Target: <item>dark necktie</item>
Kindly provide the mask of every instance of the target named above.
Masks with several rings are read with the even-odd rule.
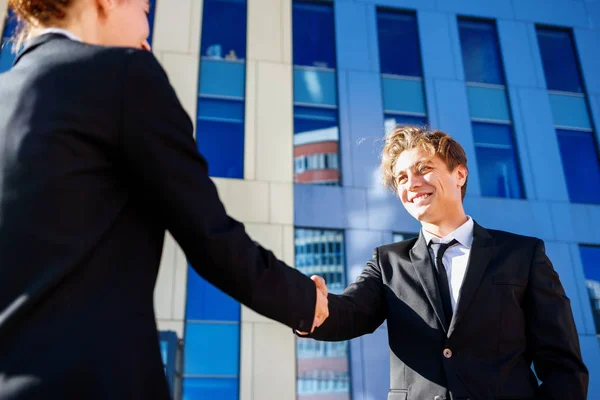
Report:
[[[448,243],[444,244],[430,242],[430,246],[435,244],[439,245],[436,257],[435,269],[438,286],[446,320],[447,326],[449,328],[453,313],[451,303],[450,290],[447,273],[443,263],[443,256],[447,249],[458,243],[457,239],[454,239]]]

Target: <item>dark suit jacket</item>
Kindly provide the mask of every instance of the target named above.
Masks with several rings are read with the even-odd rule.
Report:
[[[256,245],[246,234],[242,225],[227,216],[208,173],[205,160],[198,154],[193,137],[193,126],[180,104],[164,72],[152,54],[134,49],[98,47],[75,42],[59,35],[45,35],[34,40],[18,57],[12,70],[0,76],[0,399],[165,399],[169,397],[161,362],[153,306],[153,293],[166,229],[172,233],[200,275],[244,304],[295,329],[311,329],[316,295],[313,281],[278,261],[272,253]]]
[[[329,295],[330,317],[311,337],[328,341],[346,340],[372,332],[387,319],[391,365],[391,389],[388,400],[411,400],[452,398],[489,399],[586,399],[588,372],[581,358],[578,337],[570,305],[558,277],[545,253],[544,245],[541,240],[500,231],[487,230],[475,223],[474,237],[467,269],[451,325],[446,325],[426,242],[422,234],[417,238],[376,248],[374,257],[354,283],[347,288],[342,295]],[[540,387],[531,369],[532,361],[541,383]]]

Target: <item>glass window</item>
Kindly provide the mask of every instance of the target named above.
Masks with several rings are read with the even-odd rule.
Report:
[[[587,288],[590,299],[593,316],[596,328],[596,332],[600,335],[600,246],[585,246],[579,246],[581,259],[583,265]]]
[[[17,25],[17,19],[14,13],[10,7],[7,13],[7,15],[4,26],[2,37],[0,55],[0,73],[3,72],[8,71],[12,66],[15,56],[13,52],[13,48],[11,39],[15,32]]]
[[[478,21],[459,19],[458,23],[465,77],[468,82],[473,82],[504,85],[503,69],[497,37],[496,27],[493,22],[483,21]]]
[[[244,141],[244,102],[236,100],[225,100],[201,97],[198,104],[198,114],[196,139],[199,152],[207,159],[210,176],[243,179]]]
[[[239,400],[239,384],[237,378],[185,378],[183,385],[183,400],[196,400],[207,399],[230,400]]]
[[[334,69],[336,66],[334,21],[333,6],[330,4],[294,1],[292,13],[293,27],[293,65],[302,66],[317,67]]]
[[[350,398],[349,349],[348,342],[328,343],[317,342],[311,339],[297,338],[297,392],[299,400],[335,395],[336,399],[345,400]],[[342,231],[298,228],[295,231],[295,247],[308,249],[303,253],[296,253],[296,267],[308,276],[316,274],[321,276],[326,280],[330,293],[341,293],[345,287],[345,267],[343,263],[343,245],[344,237]],[[302,261],[303,257],[310,257],[315,261],[308,266]]]
[[[203,15],[198,110],[196,129],[196,139],[199,152],[207,159],[210,176],[217,177],[243,179],[244,151],[244,102],[246,43],[246,0],[205,0],[203,7]]]
[[[571,32],[566,30],[552,29],[538,27],[536,31],[541,54],[542,62],[546,80],[547,89],[551,90],[571,92],[583,93],[583,89],[577,57],[572,38]]]
[[[186,320],[193,320],[230,321],[240,321],[240,303],[235,300],[214,286],[198,275],[190,265],[188,271],[186,313]]]
[[[181,347],[176,333],[172,331],[159,331],[159,340],[162,360],[164,367],[165,375],[169,384],[171,394],[173,397],[175,392],[179,393],[181,382],[181,368],[180,363],[182,358],[180,353]]]
[[[186,325],[184,355],[184,371],[186,376],[191,375],[228,376],[226,377],[238,376],[239,370],[240,331],[238,323],[196,323],[188,322]]]
[[[480,180],[481,192],[482,196],[496,197],[519,198],[523,197],[520,174],[513,142],[511,125],[506,124],[495,124],[474,122],[472,125],[475,142],[478,168]]]
[[[420,77],[422,73],[421,58],[419,45],[417,21],[415,13],[405,13],[386,10],[377,10],[377,23],[379,48],[380,68],[381,74],[389,74]]]
[[[148,41],[150,45],[152,45],[153,33],[153,27],[155,16],[156,4],[156,0],[149,0],[150,7],[148,17],[150,31],[148,37]]]
[[[335,185],[339,184],[340,179],[339,162],[339,131],[337,109],[316,107],[294,106],[294,159],[305,160],[305,164],[295,163],[294,177],[296,183],[328,184]]]
[[[232,61],[239,60],[245,60],[246,56],[246,31],[247,27],[246,22],[247,6],[245,0],[204,0],[203,5],[202,39],[201,48],[201,56],[216,59],[223,59]]]
[[[577,203],[587,203],[600,204],[600,169],[598,153],[593,135],[593,132],[581,131],[562,130],[558,129],[557,132],[562,162],[568,189],[570,201]]]
[[[420,235],[417,233],[393,233],[393,241],[394,243],[418,237]]]
[[[384,132],[387,134],[391,132],[398,126],[404,126],[408,125],[413,126],[424,127],[426,124],[426,116],[418,116],[398,114],[384,114]]]

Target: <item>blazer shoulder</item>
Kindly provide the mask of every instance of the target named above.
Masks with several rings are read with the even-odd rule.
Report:
[[[409,252],[413,248],[415,244],[418,239],[418,237],[412,238],[398,242],[393,243],[380,246],[375,250],[381,255],[393,254],[400,255],[404,255],[408,256]]]
[[[536,237],[523,235],[505,231],[500,230],[486,229],[488,232],[494,239],[497,245],[502,244],[508,244],[512,246],[516,245],[526,247],[534,247],[539,243],[543,243],[543,241]]]

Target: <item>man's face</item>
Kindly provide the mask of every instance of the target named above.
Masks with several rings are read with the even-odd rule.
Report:
[[[466,183],[467,171],[464,165],[457,166],[453,171],[449,171],[443,160],[438,155],[432,158],[430,152],[423,148],[419,147],[403,151],[396,161],[393,167],[397,188],[397,193],[407,211],[417,220],[424,223],[438,224],[446,218],[451,217],[458,212],[462,212],[462,206],[461,187]]]

